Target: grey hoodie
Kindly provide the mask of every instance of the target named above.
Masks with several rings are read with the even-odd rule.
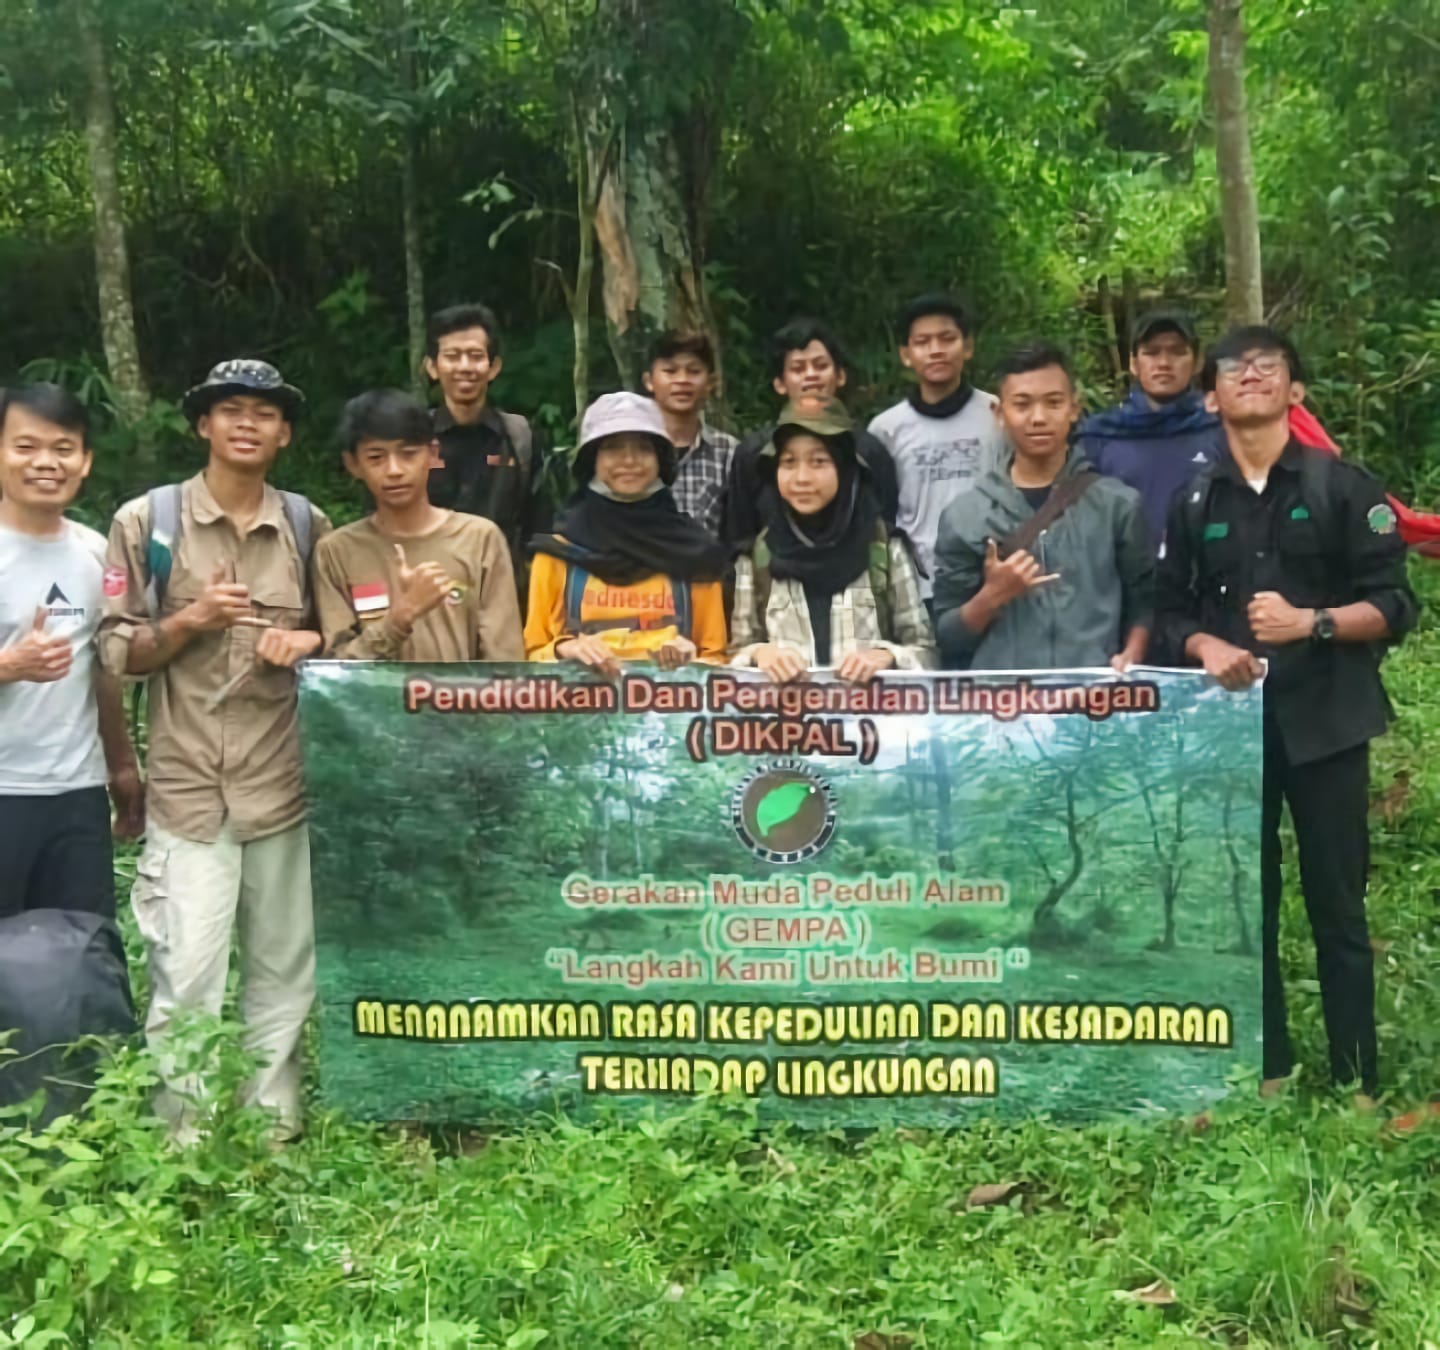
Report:
[[[984,634],[973,633],[958,612],[983,586],[987,539],[1000,540],[1035,513],[1009,477],[1014,451],[1007,448],[1001,463],[946,508],[940,522],[936,553],[937,573],[934,596],[937,635],[944,665],[977,669],[1035,669],[1104,666],[1121,649],[1132,628],[1152,622],[1154,561],[1137,491],[1112,478],[1101,477],[1036,542],[1030,550],[1045,572],[1059,572],[1059,579],[1019,597],[1002,608]],[[1073,449],[1055,483],[1093,466]]]

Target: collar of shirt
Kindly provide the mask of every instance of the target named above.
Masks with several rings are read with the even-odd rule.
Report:
[[[675,450],[678,457],[683,457],[713,441],[711,430],[702,417],[695,438],[690,442],[683,445],[676,443]]]
[[[1287,443],[1281,455],[1272,466],[1272,470],[1278,468],[1295,475],[1300,473],[1305,449],[1299,441],[1292,437]],[[1217,475],[1229,478],[1234,483],[1250,491],[1248,481],[1228,446],[1218,459],[1216,469]]]
[[[504,436],[503,426],[498,413],[492,404],[488,400],[481,411],[479,418],[473,423],[458,423],[450,412],[448,405],[443,402],[433,412],[433,428],[438,435],[456,428],[465,433],[482,428],[498,435]]]
[[[202,471],[191,480],[189,502],[191,515],[196,523],[208,525],[230,517],[216,500]],[[280,493],[266,482],[263,489],[262,503],[247,532],[252,533],[259,528],[268,526],[283,534],[284,509]]]

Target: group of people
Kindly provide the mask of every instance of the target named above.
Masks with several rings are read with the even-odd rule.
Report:
[[[1057,345],[1032,341],[999,361],[993,395],[969,383],[975,321],[963,302],[940,293],[917,298],[900,315],[900,360],[915,376],[910,395],[860,428],[844,407],[847,359],[827,326],[807,318],[782,327],[772,345],[776,421],[739,441],[706,422],[716,362],[705,335],[667,332],[655,344],[642,393],[605,394],[583,412],[570,497],[551,518],[543,496],[545,453],[528,423],[489,398],[503,365],[500,329],[484,305],[460,305],[432,316],[426,369],[442,394],[434,411],[396,389],[364,392],[346,404],[337,435],[343,468],[368,490],[370,514],[337,530],[312,503],[267,482],[304,406],[303,394],[263,361],[222,361],[182,404],[209,456],[202,472],[124,504],[105,540],[66,516],[93,464],[84,407],[53,384],[10,388],[0,399],[0,917],[43,906],[114,912],[110,831],[146,836],[131,899],[152,975],[146,1030],[167,1075],[159,1106],[179,1138],[192,1128],[199,1084],[167,1056],[177,1014],[222,1008],[233,937],[238,936],[245,1042],[260,1064],[247,1097],[274,1112],[280,1139],[301,1129],[300,1035],[314,994],[314,943],[295,668],[309,657],[417,662],[561,660],[613,678],[626,661],[732,663],[786,682],[819,670],[865,682],[887,670],[1109,668],[1118,679],[1140,662],[1198,665],[1231,691],[1264,679],[1264,1091],[1278,1090],[1293,1069],[1278,956],[1281,805],[1291,809],[1336,1081],[1378,1091],[1372,960],[1365,918],[1368,746],[1389,718],[1379,659],[1417,617],[1394,515],[1379,484],[1361,469],[1295,439],[1289,417],[1306,392],[1300,356],[1285,335],[1260,326],[1229,331],[1204,354],[1189,315],[1168,309],[1144,317],[1132,335],[1133,392],[1121,406],[1083,420],[1071,364]],[[143,787],[125,724],[122,682],[148,686],[148,753]]]

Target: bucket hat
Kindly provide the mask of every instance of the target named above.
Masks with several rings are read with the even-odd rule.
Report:
[[[246,394],[266,399],[280,408],[287,421],[293,422],[302,410],[305,400],[300,390],[284,381],[280,373],[274,366],[262,361],[249,359],[230,359],[216,364],[203,382],[189,389],[182,400],[182,410],[192,426],[219,400],[233,394]]]

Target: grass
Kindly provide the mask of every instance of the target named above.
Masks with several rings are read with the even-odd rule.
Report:
[[[320,1117],[303,1143],[271,1155],[245,1113],[224,1112],[210,1140],[183,1156],[164,1151],[143,1106],[150,1073],[143,1056],[122,1054],[83,1120],[62,1121],[40,1137],[0,1120],[0,1346],[218,1347],[742,1347],[1185,1346],[1440,1346],[1440,1120],[1401,1131],[1390,1117],[1429,1098],[1440,1078],[1440,771],[1425,761],[1440,715],[1440,631],[1428,625],[1387,668],[1401,719],[1376,758],[1376,791],[1408,772],[1409,799],[1376,819],[1372,928],[1385,949],[1378,963],[1382,1044],[1389,1094],[1377,1116],[1360,1116],[1320,1081],[1324,1053],[1311,953],[1297,896],[1286,915],[1285,946],[1302,1077],[1287,1098],[1229,1102],[1204,1129],[1187,1120],[1063,1130],[1041,1120],[944,1132],[892,1128],[854,1135],[757,1128],[746,1111],[713,1101],[671,1118],[578,1127],[556,1119],[507,1135],[428,1134]],[[967,1207],[971,1189],[987,1182],[1014,1186],[999,1204]],[[244,1073],[224,1031],[211,1034],[227,1079]],[[1440,568],[1416,569],[1431,604],[1440,597]]]

